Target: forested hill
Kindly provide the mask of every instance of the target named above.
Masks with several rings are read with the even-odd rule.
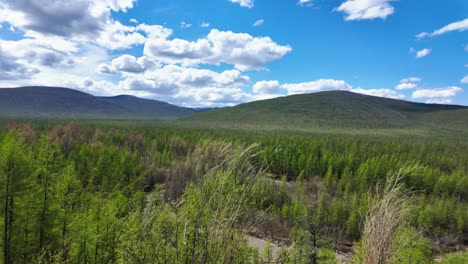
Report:
[[[398,128],[403,129],[416,128],[436,128],[451,129],[468,132],[468,107],[451,105],[423,104],[365,95],[343,91],[331,91],[308,94],[295,95],[253,102],[209,112],[196,114],[182,119],[181,123],[203,125],[207,126],[264,129],[312,130],[320,128],[356,129],[363,128]]]
[[[123,95],[112,97],[98,97],[71,89],[54,87],[23,87],[19,88],[10,88],[0,89],[0,117],[24,117],[29,118],[33,117],[54,118],[84,118],[107,119],[173,119],[195,113],[197,110],[173,105],[160,101],[144,99],[132,96]]]

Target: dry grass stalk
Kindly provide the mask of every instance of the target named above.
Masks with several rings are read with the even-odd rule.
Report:
[[[406,165],[394,175],[388,178],[383,188],[377,187],[377,197],[380,197],[369,210],[366,216],[363,233],[362,244],[363,264],[383,264],[388,263],[389,259],[395,254],[395,250],[392,250],[392,241],[397,230],[407,222],[408,216],[411,209],[412,198],[410,197],[409,193],[405,191],[402,179],[412,171],[418,167]]]

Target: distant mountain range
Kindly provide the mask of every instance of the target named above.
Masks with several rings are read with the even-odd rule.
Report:
[[[355,129],[393,129],[418,130],[423,129],[427,131],[436,130],[443,130],[459,134],[468,134],[468,106],[425,104],[365,95],[343,91],[332,91],[288,96],[242,104],[237,106],[218,109],[198,109],[182,107],[155,100],[143,99],[134,96],[122,95],[111,97],[98,97],[71,89],[51,87],[0,88],[0,116],[4,117],[49,118],[66,118],[153,120],[173,120],[177,119],[176,124],[193,126],[272,130],[314,131],[321,129],[336,129],[344,132]]]
[[[113,97],[98,97],[72,89],[55,87],[22,87],[20,88],[8,88],[0,89],[0,116],[9,117],[31,117],[54,118],[66,118],[111,119],[156,119],[160,120],[173,119],[193,114],[204,110],[176,106],[165,102],[140,98],[126,95],[121,95]]]

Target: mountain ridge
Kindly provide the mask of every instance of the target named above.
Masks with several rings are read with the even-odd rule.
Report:
[[[385,98],[354,93],[347,91],[327,91],[323,92],[287,96],[251,102],[228,108],[193,115],[185,117],[179,121],[183,124],[196,124],[215,127],[226,127],[262,129],[303,130],[312,130],[320,128],[360,129],[399,128],[403,129],[410,128],[439,128],[444,124],[448,127],[462,128],[464,132],[468,127],[468,107],[459,105],[428,104],[411,102],[402,100]]]
[[[130,95],[121,95],[105,97],[94,96],[77,90],[59,87],[30,86],[15,88],[0,88],[0,117],[84,119],[146,120],[175,120],[174,124],[203,127],[266,130],[312,131],[332,129],[340,131],[381,129],[406,130],[417,129],[450,131],[450,134],[468,134],[468,107],[459,105],[427,104],[372,96],[343,91],[330,91],[286,96],[246,103],[235,106],[216,109],[203,109],[182,107],[151,99],[144,99]]]
[[[61,87],[35,86],[25,86],[27,87],[7,88],[0,88],[0,116],[9,117],[32,117],[55,118],[84,118],[107,119],[174,119],[198,112],[194,109],[181,107],[160,101],[148,99],[144,99],[129,95],[121,95],[109,97],[104,97],[96,96],[73,89]]]

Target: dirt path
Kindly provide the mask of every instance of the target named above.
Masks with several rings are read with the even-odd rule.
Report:
[[[267,247],[268,241],[260,238],[254,237],[256,236],[247,235],[246,238],[250,246],[257,249],[261,256],[264,252],[265,248]],[[345,253],[337,251],[336,253],[336,257],[337,263],[342,264],[347,264],[351,258],[351,254],[349,253]],[[274,243],[275,242],[270,242],[271,248],[272,258],[273,260],[277,260],[281,251],[281,249],[285,247]]]
[[[263,255],[265,248],[267,247],[268,241],[249,235],[247,235],[246,238],[250,246],[257,249],[260,255]],[[271,247],[272,259],[277,259],[281,250],[280,246],[272,242],[270,242]]]

